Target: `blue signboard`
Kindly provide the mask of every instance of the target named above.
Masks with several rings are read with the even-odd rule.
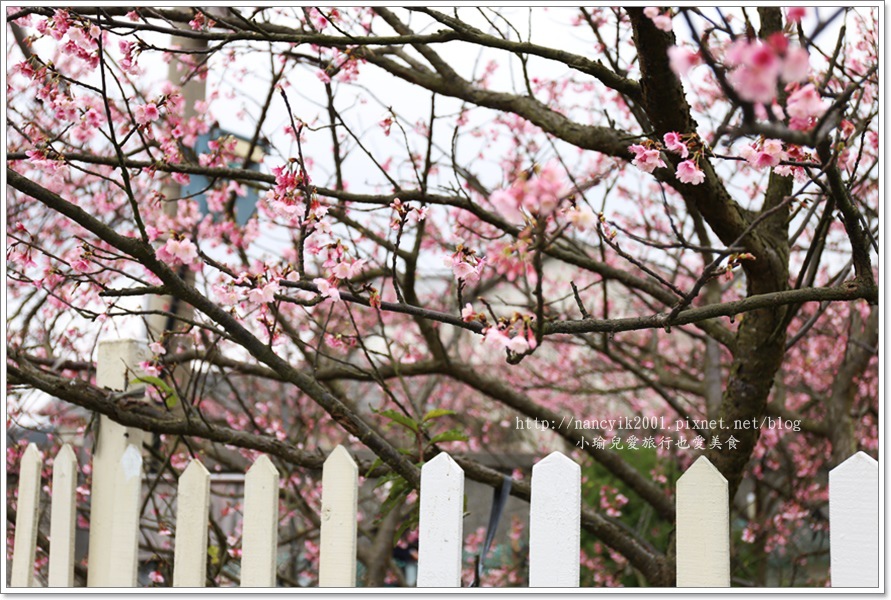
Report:
[[[225,180],[214,181],[203,175],[191,174],[189,183],[182,187],[182,196],[186,198],[193,198],[198,201],[201,214],[205,215],[209,214],[208,202],[205,193],[213,185],[214,187],[227,184]],[[241,226],[245,225],[254,213],[259,196],[259,191],[254,186],[243,186],[247,195],[236,197],[234,209],[236,223]],[[231,136],[235,138],[246,148],[241,152],[246,152],[249,140],[218,127],[213,127],[209,132],[198,136],[194,149],[195,155],[207,154],[212,152],[209,145],[209,141]],[[242,168],[244,156],[240,156],[237,160],[228,165],[233,168]],[[249,170],[259,172],[260,166],[252,161],[248,167]],[[222,219],[222,214],[214,213],[214,220]],[[258,144],[258,148],[262,153],[266,149]],[[255,148],[255,157],[258,152]]]

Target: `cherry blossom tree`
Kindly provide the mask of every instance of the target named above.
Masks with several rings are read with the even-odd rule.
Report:
[[[479,459],[482,452],[567,452],[585,466],[583,585],[673,585],[674,479],[703,452],[731,485],[738,584],[766,584],[768,555],[783,559],[782,583],[825,583],[805,565],[826,563],[826,548],[797,534],[826,535],[826,471],[858,449],[875,452],[878,445],[878,9],[593,8],[589,9],[71,8],[7,8],[7,427],[42,413],[58,425],[86,428],[85,409],[155,434],[156,476],[171,479],[197,454],[239,471],[260,451],[282,466],[283,524],[303,519],[296,536],[308,565],[317,557],[319,489],[312,473],[337,442],[361,454],[362,473],[390,482],[375,492],[391,501],[360,524],[360,554],[370,585],[401,579],[389,561],[395,532],[416,504],[420,465],[440,451],[451,452],[471,480],[500,487],[503,475]],[[123,398],[95,385],[95,342],[144,321],[151,337],[149,402]],[[487,585],[523,585],[520,567],[507,564],[488,573]],[[528,473],[516,470],[511,493],[529,499]],[[523,525],[513,522],[509,536],[520,557]],[[643,425],[633,430],[598,420],[628,417]],[[227,537],[226,551],[237,556],[237,532]],[[18,447],[11,446],[6,469],[13,473]],[[237,208],[255,196],[248,218]]]

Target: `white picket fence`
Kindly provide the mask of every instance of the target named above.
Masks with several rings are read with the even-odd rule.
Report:
[[[533,466],[530,516],[529,587],[578,587],[579,581],[581,482],[579,465],[558,451]],[[677,587],[730,587],[730,548],[728,487],[726,480],[705,457],[700,457],[677,482]],[[834,587],[878,587],[878,462],[860,451],[830,473],[831,580]],[[420,503],[418,587],[460,587],[462,573],[464,478],[463,470],[448,454],[442,453],[422,467]],[[346,449],[339,445],[329,456],[323,467],[319,585],[323,587],[355,587],[356,578],[358,467]],[[248,471],[245,482],[241,577],[241,587],[273,587],[276,580],[279,474],[268,457],[262,454]],[[93,524],[107,520],[110,530],[91,527],[91,548],[107,543],[111,569],[94,575],[95,564],[89,569],[88,586],[136,587],[137,550],[142,464],[139,454],[121,456],[113,516],[106,520],[94,512]],[[194,459],[181,475],[178,485],[173,587],[201,587],[205,585],[210,475],[200,461]],[[72,448],[66,444],[57,455],[53,467],[48,587],[73,587],[74,577],[75,491],[77,464]],[[33,587],[42,459],[34,443],[25,450],[21,461],[11,587]]]
[[[141,432],[103,420],[98,448],[93,458],[93,480],[87,587],[136,587],[142,483]],[[579,587],[581,468],[561,452],[554,452],[533,466],[529,532],[529,587]],[[676,491],[676,555],[678,587],[730,587],[730,519],[727,481],[703,455],[678,479]],[[879,513],[878,462],[860,451],[829,473],[831,578],[833,587],[879,587]],[[424,465],[421,470],[418,587],[457,587],[461,586],[464,501],[464,472],[449,455],[443,452]],[[319,582],[320,587],[354,587],[356,582],[358,467],[347,450],[339,445],[323,464]],[[241,587],[273,587],[276,583],[279,473],[267,456],[260,456],[248,471],[245,479],[241,572]],[[178,482],[173,587],[201,587],[205,586],[210,476],[200,461],[192,460]],[[65,444],[53,464],[48,586],[73,587],[74,577],[75,493],[78,467],[73,450]],[[43,458],[32,443],[21,457],[11,587],[33,587]],[[100,345],[99,385],[124,390],[128,380],[125,369],[114,366],[138,364],[140,346],[129,340]]]

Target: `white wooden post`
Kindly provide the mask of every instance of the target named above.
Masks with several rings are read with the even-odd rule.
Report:
[[[100,419],[98,439],[92,461],[91,512],[88,561],[89,565],[87,583],[88,587],[106,587],[116,585],[111,580],[120,581],[120,574],[114,574],[111,566],[112,554],[113,520],[111,516],[118,510],[113,504],[118,497],[134,498],[126,493],[118,494],[116,490],[119,463],[128,446],[134,447],[140,455],[145,432],[135,428],[124,427],[103,415]],[[142,374],[138,364],[152,357],[144,341],[129,339],[104,341],[99,343],[97,366],[97,386],[119,391],[127,390],[131,381]],[[139,501],[137,497],[131,500],[138,505]]]
[[[463,543],[464,483],[464,471],[447,453],[442,452],[423,466],[421,471],[418,564],[417,587],[460,587]]]
[[[98,519],[108,520],[112,525],[109,567],[110,571],[106,576],[107,585],[113,587],[136,587],[137,583],[140,506],[142,487],[142,474],[143,460],[140,452],[135,445],[128,445],[118,462],[112,511],[111,515],[91,514],[91,521]]]
[[[74,580],[76,513],[76,492],[78,468],[77,458],[71,446],[66,442],[57,454],[53,463],[50,539],[48,576],[48,587],[74,587]]]
[[[705,456],[701,456],[678,480],[676,490],[676,587],[730,587],[730,546],[728,482]]]
[[[244,518],[242,541],[241,587],[274,587],[276,579],[277,557],[279,474],[275,467],[266,455],[261,455],[247,473],[245,481]]]
[[[173,583],[173,587],[204,587],[206,582],[207,542],[208,519],[210,503],[210,474],[200,461],[193,459],[181,476],[178,483],[175,545]]]
[[[319,587],[356,587],[357,512],[358,490],[358,467],[346,449],[338,445],[324,463],[322,480],[323,484],[322,494]]]
[[[20,463],[15,537],[12,570],[10,582],[11,587],[32,587],[34,583],[34,576],[41,482],[42,459],[34,443],[30,443],[23,454]]]
[[[581,471],[579,465],[560,452],[555,451],[534,466],[532,472],[532,486],[530,512],[530,566],[529,587],[578,587],[580,579],[580,524],[581,502]]]
[[[831,587],[879,587],[879,542],[881,531],[879,524],[879,479],[878,462],[863,452],[858,452],[829,472],[830,554]]]

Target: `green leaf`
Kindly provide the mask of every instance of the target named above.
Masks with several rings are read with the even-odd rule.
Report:
[[[464,433],[456,429],[452,429],[436,435],[431,438],[430,444],[440,443],[441,442],[464,441],[468,441],[468,436]]]
[[[132,383],[143,383],[151,385],[159,390],[164,396],[164,401],[167,408],[174,408],[179,402],[179,397],[174,389],[160,378],[155,376],[145,375],[134,379]]]
[[[381,505],[381,518],[385,517],[394,508],[409,494],[412,489],[408,484],[406,480],[400,476],[397,480],[395,480],[387,498]]]
[[[444,416],[453,415],[457,413],[452,410],[440,408],[436,408],[438,409],[433,409],[427,412],[422,419],[422,422],[426,422]]]
[[[138,377],[132,380],[133,383],[145,383],[153,386],[157,388],[167,395],[176,395],[173,389],[159,377],[146,375],[144,376]]]
[[[391,471],[378,478],[377,482],[374,487],[378,488],[389,482],[394,481],[402,477],[395,471]]]
[[[373,471],[384,464],[380,457],[376,457],[369,468],[365,476],[367,479]]]
[[[406,531],[418,529],[419,523],[419,503],[415,502],[415,503],[407,518],[403,520],[394,533],[393,543],[396,545]]]
[[[410,418],[392,409],[387,409],[378,413],[388,418],[392,421],[416,433],[419,433],[419,427],[417,422]]]

